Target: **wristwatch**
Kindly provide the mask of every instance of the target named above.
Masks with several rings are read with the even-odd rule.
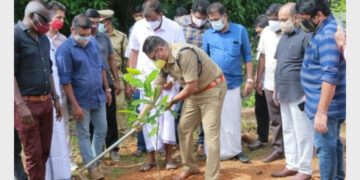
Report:
[[[53,96],[52,95],[52,99],[55,101],[57,99],[59,99],[59,96],[57,95]]]
[[[254,82],[253,79],[249,79],[249,78],[245,81],[252,83]]]
[[[112,92],[112,90],[113,89],[110,88],[106,89],[106,92]]]

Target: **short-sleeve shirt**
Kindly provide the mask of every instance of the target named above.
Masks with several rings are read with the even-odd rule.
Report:
[[[84,47],[80,46],[74,39],[71,35],[57,50],[55,56],[59,73],[60,79],[60,84],[70,84],[72,85],[75,97],[80,106],[85,109],[97,109],[105,105],[105,94],[103,89],[102,72],[105,68],[102,61],[99,47],[97,42],[94,37],[90,37],[88,44]]]
[[[187,43],[195,45],[200,48],[202,48],[203,40],[203,38],[205,31],[211,27],[211,23],[207,20],[205,24],[203,26],[199,27],[193,25],[191,20],[192,16],[190,15],[184,15],[186,16],[182,16],[174,20],[180,25],[184,33],[185,38]]]
[[[264,28],[262,33],[261,34],[259,42],[257,49],[259,52],[265,55],[265,66],[264,81],[264,85],[263,85],[265,89],[272,91],[274,90],[275,83],[274,79],[275,73],[276,61],[274,57],[276,51],[277,45],[280,39],[281,35],[276,33],[271,30],[269,26],[268,26]]]
[[[14,74],[18,84],[21,95],[45,95],[51,93],[50,77],[52,74],[52,63],[50,59],[50,44],[49,40],[46,35],[38,35],[38,41],[31,37],[29,33],[29,28],[19,20],[14,29],[14,37],[15,45],[14,49],[15,53],[14,68]]]
[[[167,77],[168,75],[172,76],[175,80],[179,82],[183,88],[187,83],[197,80],[199,89],[201,90],[203,89],[222,74],[220,67],[201,49],[193,45],[182,43],[170,43],[169,48],[170,52],[169,57],[165,66],[161,71],[154,82],[155,85],[162,85],[166,83]],[[183,47],[189,47],[193,49],[196,53],[194,53],[191,49],[180,51]],[[197,54],[199,58],[202,67],[198,64]],[[202,71],[199,77],[200,70]]]
[[[291,33],[285,33],[279,41],[275,55],[277,62],[275,73],[275,82],[276,86],[275,90],[276,92],[275,99],[281,102],[290,102],[298,99],[304,96],[304,92],[301,86],[300,75],[301,68],[303,60],[306,47],[308,43],[309,39],[311,39],[312,33],[307,33],[302,30],[300,26],[294,29]]]
[[[327,114],[329,119],[344,119],[346,116],[346,63],[344,58],[337,46],[334,35],[337,30],[337,25],[333,16],[334,15],[330,15],[322,23],[312,38],[306,49],[301,72],[301,83],[305,93],[306,98],[305,111],[309,119],[313,119],[317,111],[322,89],[322,82],[327,82],[336,86],[335,92],[330,104]]]
[[[243,80],[242,69],[242,60],[245,63],[252,61],[251,48],[246,28],[240,24],[230,23],[229,27],[227,31],[223,33],[212,28],[208,29],[205,33],[204,38],[203,49],[215,62],[222,70],[224,74],[227,84],[228,89],[233,89],[238,87],[242,85]]]
[[[109,36],[114,50],[114,57],[118,67],[118,72],[120,77],[124,76],[123,75],[123,72],[121,71],[121,67],[125,60],[125,54],[128,43],[128,40],[126,34],[114,29],[113,33]]]
[[[108,83],[111,86],[113,86],[113,82],[111,77],[109,64],[108,62],[108,58],[109,56],[114,54],[113,46],[112,45],[110,39],[107,34],[97,31],[95,38],[99,46],[100,51],[103,63],[104,64],[107,77]]]
[[[180,42],[185,43],[184,33],[181,28],[176,22],[169,19],[162,15],[162,22],[161,26],[158,30],[154,31],[146,21],[147,20],[143,19],[135,23],[134,27],[130,36],[129,45],[130,43],[130,49],[133,50],[139,51],[136,69],[140,70],[142,73],[138,78],[145,80],[145,76],[150,74],[153,70],[157,69],[153,63],[142,50],[143,43],[144,43],[146,38],[153,35],[158,36],[165,40],[165,41],[169,43]]]

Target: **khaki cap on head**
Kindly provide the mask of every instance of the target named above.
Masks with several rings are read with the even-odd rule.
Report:
[[[114,11],[109,9],[105,9],[107,10],[98,10],[99,15],[100,13],[100,17],[99,21],[103,21],[105,19],[112,17],[114,13]]]

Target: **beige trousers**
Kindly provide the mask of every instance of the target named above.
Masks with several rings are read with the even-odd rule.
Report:
[[[206,159],[205,178],[207,180],[219,180],[220,160],[220,133],[221,111],[227,87],[226,82],[223,82],[218,85],[197,95],[193,95],[186,99],[183,106],[181,117],[178,128],[181,156],[184,167],[183,172],[190,172],[198,169],[193,148],[193,133],[202,121],[205,135],[205,140],[208,151],[207,161]]]
[[[119,78],[120,82],[120,85],[121,89],[120,93],[117,97],[116,95],[116,109],[117,111],[121,110],[125,110],[127,109],[127,105],[125,99],[125,85],[124,81],[122,77]],[[126,134],[128,131],[127,118],[127,114],[118,112],[116,112],[116,116],[118,127],[118,129],[119,133],[124,134]]]

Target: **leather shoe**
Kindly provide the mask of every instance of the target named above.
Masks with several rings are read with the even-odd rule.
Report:
[[[272,162],[276,160],[282,159],[284,158],[284,154],[282,153],[273,152],[264,159],[263,160],[264,163],[267,163]]]
[[[286,168],[282,169],[282,170],[278,172],[272,173],[271,174],[272,177],[281,177],[292,176],[298,173],[296,172],[298,171],[293,171]]]
[[[182,180],[187,178],[193,175],[197,175],[201,173],[200,172],[199,170],[193,170],[195,171],[187,172],[183,172],[179,175],[173,176],[172,179],[175,180]]]
[[[248,146],[248,149],[251,151],[259,149],[265,147],[265,145],[268,143],[263,143],[259,140],[256,140],[254,144]]]
[[[313,177],[310,175],[309,175],[298,172],[295,176],[290,179],[291,180],[309,180]]]

